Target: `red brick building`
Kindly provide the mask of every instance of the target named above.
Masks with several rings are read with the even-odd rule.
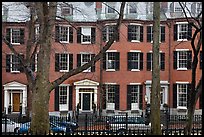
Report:
[[[152,73],[152,44],[153,34],[152,27],[153,23],[152,18],[152,2],[132,2],[135,6],[130,6],[132,3],[127,3],[125,9],[124,19],[120,28],[119,37],[104,55],[102,60],[97,62],[94,66],[66,80],[57,88],[51,92],[49,108],[50,113],[58,115],[63,112],[68,113],[75,111],[78,103],[80,104],[80,112],[93,112],[92,104],[95,103],[98,111],[100,104],[103,109],[103,114],[112,113],[117,114],[121,112],[136,113],[141,113],[145,108],[146,102],[151,104],[150,100]],[[72,21],[72,25],[58,20],[53,31],[55,38],[53,38],[52,51],[50,63],[50,82],[61,76],[65,72],[82,65],[89,61],[92,57],[98,53],[108,40],[112,37],[113,27],[116,23],[117,14],[109,8],[106,4],[117,9],[119,8],[119,2],[112,2],[104,4],[100,2],[80,2],[80,6],[85,6],[89,7],[90,12],[94,11],[93,20],[81,20],[74,15],[77,14],[74,7],[78,4],[74,2],[68,6],[61,6],[61,15]],[[174,113],[179,113],[179,110],[186,110],[187,108],[189,85],[191,81],[191,63],[193,56],[190,39],[195,30],[188,23],[181,12],[177,12],[178,8],[177,2],[165,2],[160,5],[165,14],[161,14],[160,33],[160,61],[161,105],[161,109],[163,109],[163,104],[168,104]],[[30,92],[25,75],[22,71],[21,67],[18,67],[19,61],[17,57],[10,51],[6,44],[2,40],[2,111],[9,113],[20,113],[20,105],[22,105],[22,113],[25,114],[26,110],[30,108]],[[14,48],[25,56],[26,42],[28,34],[28,21],[22,22],[9,21],[9,13],[13,10],[4,10],[12,7],[5,4],[3,9],[2,33],[14,46]],[[198,82],[202,72],[201,58],[202,54],[199,52],[199,61],[196,73],[197,77],[196,81]],[[37,54],[31,70],[37,72]],[[196,110],[202,109],[200,98],[196,105]],[[199,7],[199,3],[190,3],[191,7],[195,6],[198,13]],[[146,7],[145,13],[139,14],[140,9],[142,5]],[[38,33],[38,26],[36,23],[36,38]],[[62,10],[67,8],[70,10]]]

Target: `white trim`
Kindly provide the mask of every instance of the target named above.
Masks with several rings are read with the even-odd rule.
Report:
[[[189,70],[187,68],[177,68],[178,72],[179,71]]]
[[[191,49],[177,49],[174,51],[189,51]]]
[[[117,52],[117,50],[107,50],[106,53],[111,52]]]
[[[116,25],[116,23],[107,23],[103,26],[113,25]],[[114,14],[114,13],[113,12],[113,14]]]
[[[106,69],[107,72],[113,72],[117,70],[114,69]]]
[[[140,69],[131,69],[131,71],[135,72],[140,71]]]
[[[141,41],[138,40],[131,40],[132,43],[137,43]]]
[[[177,109],[187,109],[187,107],[177,106]],[[178,105],[178,104],[177,103],[177,105]]]
[[[141,83],[129,83],[129,85],[141,85]]]
[[[151,51],[150,49],[149,53],[153,53],[152,49]],[[163,53],[163,51],[159,51],[159,53]]]
[[[58,86],[70,86],[70,84],[61,84]]]
[[[129,23],[129,25],[133,25],[142,26],[142,24],[134,23]]]
[[[177,22],[174,24],[188,24],[188,22]]]
[[[110,82],[106,83],[106,82],[103,84],[112,85],[117,85],[117,83],[108,83]]]
[[[176,84],[189,84],[191,82],[188,82],[176,81]]]
[[[130,52],[143,52],[140,50],[130,50]]]

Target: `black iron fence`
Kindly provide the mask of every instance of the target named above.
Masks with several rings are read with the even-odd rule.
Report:
[[[80,115],[79,114],[78,119],[73,118],[69,116],[63,116],[59,117],[55,116],[50,116],[50,121],[56,122],[63,121],[74,121],[78,123],[78,128],[76,129],[72,132],[66,132],[62,133],[62,132],[55,133],[51,131],[48,132],[50,133],[44,133],[46,134],[59,135],[57,134],[72,135],[119,135],[123,134],[130,135],[146,135],[151,134],[151,124],[150,124],[147,116],[136,115],[132,115],[124,114],[126,115],[108,116],[100,116],[90,115],[84,114],[86,115]],[[165,135],[184,135],[184,130],[186,119],[186,115],[171,115],[168,113],[161,113],[161,124],[162,134]],[[30,118],[24,117],[8,117],[7,115],[3,115],[5,116],[2,116],[2,133],[5,134],[9,135],[14,134],[32,134],[28,131],[24,133],[19,133],[17,129],[24,123],[30,122],[31,120]],[[202,115],[194,115],[193,120],[193,124],[192,135],[202,135]]]

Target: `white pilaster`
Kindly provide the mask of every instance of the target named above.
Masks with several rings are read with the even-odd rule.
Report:
[[[6,112],[7,115],[8,113],[8,91],[6,90],[4,90],[4,108]]]
[[[27,105],[27,92],[26,87],[23,91],[23,95],[22,108],[22,114],[25,114],[26,109]]]

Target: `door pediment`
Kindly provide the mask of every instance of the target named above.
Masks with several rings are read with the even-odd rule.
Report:
[[[86,79],[84,80],[78,81],[74,83],[74,85],[79,86],[87,86],[87,85],[91,86],[95,86],[99,85],[99,83],[91,80]]]

